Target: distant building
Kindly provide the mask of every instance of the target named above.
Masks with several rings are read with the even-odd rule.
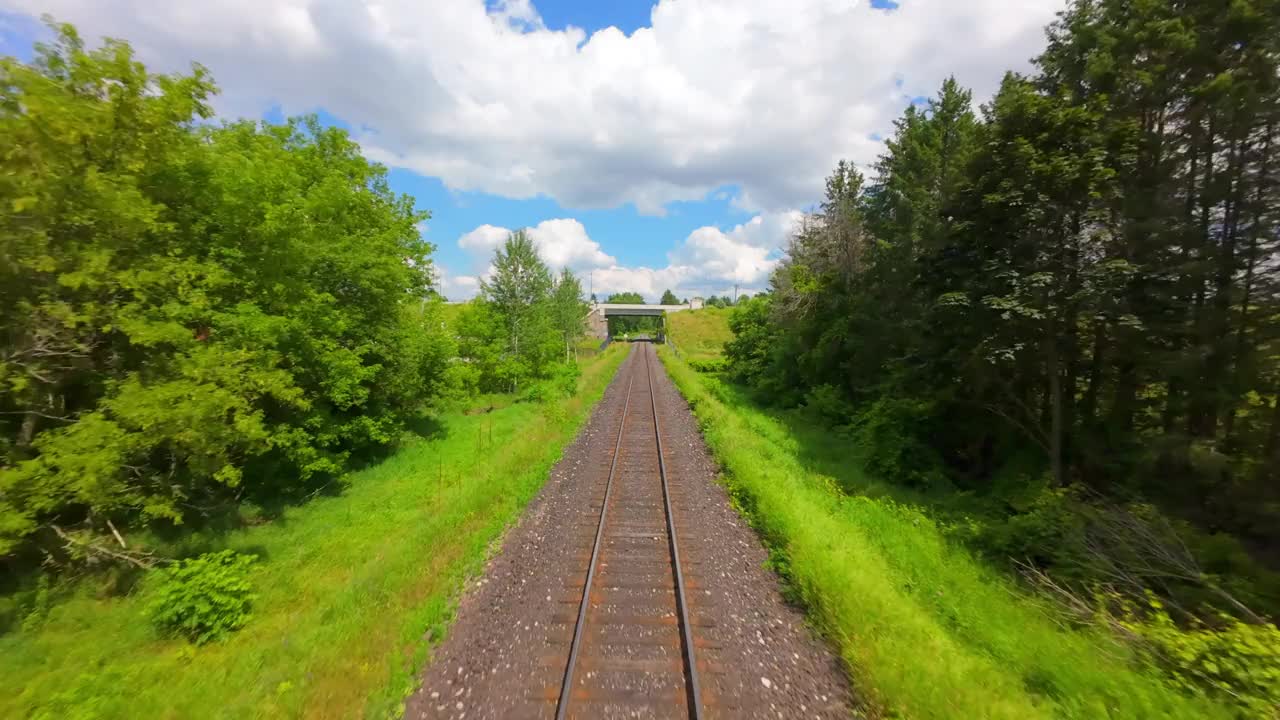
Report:
[[[690,300],[689,304],[690,308],[694,310],[703,308],[704,304],[704,299],[701,297],[695,297]]]

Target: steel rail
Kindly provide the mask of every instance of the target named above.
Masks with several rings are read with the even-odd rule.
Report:
[[[696,720],[701,716],[702,701],[698,681],[694,646],[683,575],[681,567],[675,523],[665,465],[652,371],[649,360],[649,348],[644,345],[644,371],[648,382],[650,404],[653,415],[653,428],[657,452],[670,554],[675,584],[675,595],[683,649],[682,656],[685,674],[689,719]],[[629,377],[622,416],[611,462],[587,576],[584,585],[569,655],[558,700],[556,716],[557,720],[566,720],[569,708],[575,672],[584,635],[591,591],[595,576],[607,521],[607,510],[620,455],[636,372],[633,368]]]
[[[676,531],[665,465],[652,373],[649,366],[649,348],[645,347],[645,364],[646,374],[649,381],[649,390],[658,455],[670,550],[676,587],[676,599],[684,647],[684,661],[686,666],[687,688],[689,699],[689,716],[691,720],[698,720],[701,713],[701,695],[698,681],[691,622],[689,618],[683,574],[681,568]]]
[[[587,576],[585,581],[569,657],[567,663],[557,706],[556,720],[565,720],[567,714],[575,669],[582,641],[586,615],[589,607],[589,596],[594,578],[603,538],[609,501],[620,454],[635,375],[633,370],[629,377],[620,424],[608,476]]]

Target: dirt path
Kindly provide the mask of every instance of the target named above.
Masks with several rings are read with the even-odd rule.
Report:
[[[484,573],[463,595],[456,622],[423,674],[421,688],[407,701],[405,718],[553,718],[561,685],[626,394],[629,375],[643,372],[644,353],[649,353],[668,476],[689,597],[705,717],[849,717],[849,691],[837,658],[805,627],[801,613],[783,602],[776,577],[762,566],[768,556],[757,538],[731,507],[723,489],[715,482],[716,468],[698,432],[695,419],[647,344],[637,344],[579,437],[568,447],[543,488]],[[666,717],[665,711],[650,709],[640,716]],[[600,716],[623,715],[623,711],[602,709]],[[622,473],[614,483],[638,481]]]

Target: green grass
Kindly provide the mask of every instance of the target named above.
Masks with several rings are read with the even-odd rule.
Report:
[[[579,359],[591,358],[600,353],[601,351],[602,340],[594,337],[582,337],[575,345],[575,350]]]
[[[575,398],[544,404],[514,403],[486,413],[448,413],[439,418],[443,432],[408,444],[379,464],[351,474],[344,494],[315,499],[266,524],[203,539],[214,549],[229,548],[261,556],[253,577],[258,595],[249,624],[227,640],[200,647],[158,637],[143,613],[145,591],[122,597],[101,597],[87,581],[50,608],[41,622],[0,637],[0,718],[209,718],[286,717],[339,718],[396,716],[432,641],[441,638],[453,616],[453,602],[467,575],[479,569],[488,548],[538,491],[565,444],[572,439],[623,358],[626,348],[615,348],[587,362]]]
[[[713,360],[722,357],[724,343],[733,338],[733,334],[728,325],[728,320],[732,312],[732,308],[702,308],[704,309],[667,313],[668,335],[674,345],[687,360]]]
[[[849,669],[856,691],[874,712],[909,718],[1198,718],[1230,717],[1224,708],[1178,694],[1137,661],[1131,650],[1089,629],[1066,630],[1047,607],[955,543],[924,512],[884,496],[846,495],[840,487],[877,485],[823,473],[823,469],[839,467],[842,474],[858,474],[845,445],[810,442],[814,434],[792,430],[798,418],[771,414],[752,405],[743,395],[713,377],[699,374],[665,349],[661,357],[679,388],[692,405],[737,504],[769,543],[778,567],[817,625],[835,644]]]
[[[447,302],[441,304],[441,320],[451,329],[455,329],[461,315],[466,309],[469,303],[463,302]]]

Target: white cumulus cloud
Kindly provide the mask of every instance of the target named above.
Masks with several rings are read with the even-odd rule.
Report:
[[[501,246],[512,231],[508,229],[487,224],[483,224],[471,231],[462,235],[457,242],[459,247],[478,257],[489,258],[497,248]]]
[[[742,290],[756,292],[764,288],[788,237],[802,217],[801,212],[793,211],[758,215],[726,232],[712,226],[698,227],[667,255],[668,264],[658,268],[619,265],[616,259],[604,253],[578,220],[566,218],[547,220],[527,229],[542,259],[554,269],[568,267],[583,276],[584,286],[590,286],[602,298],[616,292],[638,292],[655,302],[667,288],[683,297],[731,293],[736,285]],[[472,257],[472,267],[482,276],[490,272],[493,253],[512,231],[490,225],[482,225],[460,237],[457,244]],[[466,294],[459,288],[453,293],[460,298],[473,296],[479,287]]]
[[[567,267],[576,271],[615,265],[617,259],[603,252],[599,244],[589,237],[584,226],[577,219],[550,219],[542,222],[526,231],[537,246],[540,255],[553,270]]]
[[[545,194],[567,207],[610,207],[629,202],[645,213],[661,213],[671,201],[701,199],[718,186],[738,186],[737,205],[761,213],[806,206],[820,195],[822,178],[839,157],[867,164],[881,147],[870,135],[886,133],[911,96],[932,94],[950,73],[986,97],[1007,68],[1022,69],[1043,44],[1042,27],[1065,0],[905,0],[890,13],[858,0],[661,0],[651,10],[651,25],[627,35],[612,27],[588,34],[577,28],[547,29],[532,0],[432,0],[0,0],[0,9],[73,21],[89,36],[108,35],[131,39],[143,59],[159,69],[179,70],[195,59],[210,67],[225,92],[218,105],[225,114],[255,116],[274,104],[291,113],[323,108],[351,124],[370,157],[441,179],[450,187],[522,198]]]
[[[589,237],[584,226],[576,219],[563,218],[546,220],[533,227],[524,228],[536,247],[540,256],[554,272],[566,267],[577,272],[602,267],[616,265],[616,259],[604,252],[598,243]],[[488,268],[495,251],[502,246],[513,230],[488,224],[483,224],[459,237],[458,246],[467,252],[473,259],[473,269]]]

